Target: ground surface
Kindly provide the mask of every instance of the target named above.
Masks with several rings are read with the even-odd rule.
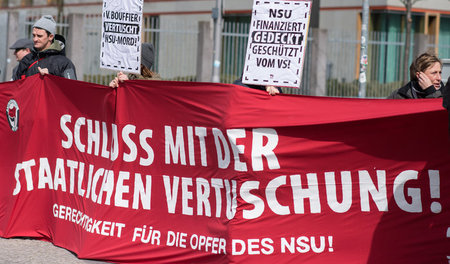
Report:
[[[78,259],[75,254],[63,248],[57,247],[50,242],[20,238],[14,238],[10,239],[0,238],[0,264],[6,263],[10,264],[11,263],[20,264],[24,263],[31,264],[38,264],[42,263],[49,264],[58,264],[62,263],[66,264],[70,264],[74,263],[79,264],[94,264],[107,263],[105,262]]]

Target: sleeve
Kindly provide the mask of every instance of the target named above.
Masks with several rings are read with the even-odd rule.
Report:
[[[77,80],[76,71],[76,69],[73,63],[67,58],[66,66],[63,71],[61,76],[68,79]]]
[[[443,107],[447,109],[448,110],[450,110],[450,76],[448,81],[446,85],[445,86],[441,88],[443,96]]]
[[[12,75],[12,80],[17,80],[22,79],[22,76],[25,76],[27,71],[28,65],[26,62],[26,60],[22,59],[16,67],[15,70]]]

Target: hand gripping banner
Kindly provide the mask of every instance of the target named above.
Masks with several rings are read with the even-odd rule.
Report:
[[[447,112],[441,105],[443,100],[372,100],[280,95],[272,97],[261,91],[238,86],[222,84],[154,81],[127,81],[117,89],[48,75],[36,75],[23,80],[0,84],[0,104],[4,110],[0,118],[0,237],[30,237],[46,240],[76,253],[79,258],[95,259],[123,263],[446,263],[450,257],[450,197],[446,191],[450,189],[450,163]]]

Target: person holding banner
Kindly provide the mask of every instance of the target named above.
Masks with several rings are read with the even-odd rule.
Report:
[[[410,82],[404,86],[392,92],[388,99],[413,99],[436,98],[442,97],[442,93],[441,89],[443,86],[441,72],[442,74],[442,61],[436,56],[428,53],[424,53],[417,57],[410,67]]]
[[[116,88],[119,86],[119,82],[122,82],[126,80],[160,80],[161,78],[159,74],[154,72],[151,70],[153,66],[154,62],[154,48],[153,44],[149,43],[143,43],[141,47],[141,75],[131,74],[126,75],[122,72],[117,73],[117,77],[112,80],[109,85],[112,88]]]
[[[13,80],[23,79],[24,78],[38,73],[45,74],[50,74],[76,80],[76,70],[72,61],[65,56],[65,40],[63,36],[56,34],[56,23],[52,16],[48,15],[43,15],[33,26],[33,40],[34,46],[31,53],[25,56],[19,63],[16,74],[13,76]]]

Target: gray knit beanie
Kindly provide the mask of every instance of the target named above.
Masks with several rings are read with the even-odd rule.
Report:
[[[154,62],[154,48],[153,44],[149,43],[143,43],[141,47],[142,47],[141,54],[141,63],[149,69],[152,69]]]
[[[52,16],[50,15],[45,15],[41,17],[33,26],[34,27],[46,30],[47,31],[54,35],[55,35],[56,31],[56,23]]]

